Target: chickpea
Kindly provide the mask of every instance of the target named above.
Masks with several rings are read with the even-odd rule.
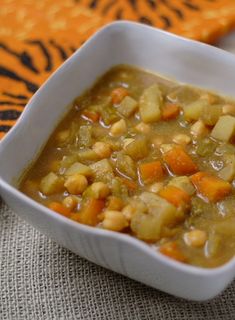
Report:
[[[161,182],[156,182],[149,186],[149,191],[156,194],[163,188],[163,183]]]
[[[151,129],[150,125],[146,124],[142,122],[139,123],[139,124],[135,126],[135,127],[138,132],[145,133],[145,134],[149,133]]]
[[[196,247],[202,247],[205,243],[207,239],[207,235],[205,231],[197,229],[190,231],[184,234],[184,239],[185,243],[189,246]]]
[[[126,123],[124,119],[122,119],[118,121],[113,124],[110,129],[110,132],[112,136],[120,136],[126,132],[127,128],[127,127]]]
[[[106,184],[102,182],[94,182],[91,186],[91,190],[93,194],[94,194],[97,199],[104,199],[110,194],[110,190],[107,184]]]
[[[191,141],[191,140],[190,136],[189,136],[185,134],[178,134],[173,137],[173,142],[174,142],[181,145],[186,145],[190,143]]]
[[[68,139],[70,134],[69,130],[65,130],[58,132],[56,136],[56,141],[57,139],[58,143],[63,143]]]
[[[207,134],[208,132],[208,130],[205,125],[201,120],[196,121],[191,127],[191,130],[190,131],[193,136],[202,136]]]
[[[103,228],[106,229],[114,231],[121,231],[128,226],[128,224],[127,220],[121,211],[117,211],[108,210],[104,212],[104,219],[102,223]]]
[[[132,218],[136,212],[136,208],[135,208],[131,205],[129,204],[125,206],[122,211],[123,214],[127,220],[127,221],[131,221]]]
[[[235,116],[235,105],[227,104],[225,104],[222,109],[223,114],[228,115],[226,114],[230,115]]]
[[[66,180],[66,181],[64,185],[68,191],[69,193],[74,194],[80,194],[84,192],[88,185],[88,183],[87,179],[84,175],[78,174],[74,174],[76,175],[69,176]]]
[[[122,209],[124,204],[123,203],[122,199],[118,197],[114,196],[110,196],[108,200],[108,207],[107,205],[108,210],[117,210],[117,211]]]
[[[65,199],[64,197],[63,204],[63,205],[71,211],[75,209],[75,208],[78,204],[79,203],[79,199],[75,196],[70,196],[72,195],[68,196]]]
[[[95,152],[101,159],[108,158],[109,158],[112,153],[112,150],[109,144],[104,142],[96,142],[93,146],[92,148]]]

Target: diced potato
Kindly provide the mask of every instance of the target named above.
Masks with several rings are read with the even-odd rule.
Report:
[[[203,108],[201,118],[203,122],[207,125],[211,126],[215,125],[219,118],[222,114],[222,105],[218,105],[220,104],[216,105],[205,105]]]
[[[163,188],[164,184],[161,182],[156,182],[149,186],[148,190],[151,192],[156,194]]]
[[[123,174],[128,177],[134,179],[136,179],[137,175],[136,170],[136,166],[134,162],[131,157],[122,153],[118,153],[116,163],[117,170],[122,174]]]
[[[180,177],[175,177],[170,180],[169,185],[171,185],[177,187],[181,189],[190,195],[193,195],[195,192],[195,188],[191,182],[189,178],[190,177],[184,176],[178,176]]]
[[[224,155],[225,164],[223,168],[218,172],[218,176],[222,179],[226,181],[227,181],[231,182],[233,179],[235,175],[235,155],[231,154],[228,154]]]
[[[186,121],[190,121],[197,120],[201,117],[203,110],[204,107],[208,105],[207,101],[202,99],[203,100],[198,100],[187,105],[184,109],[184,118]]]
[[[148,143],[146,138],[144,137],[137,137],[134,141],[127,145],[125,149],[126,153],[135,160],[141,159],[147,156],[149,152]]]
[[[122,119],[116,122],[111,126],[110,131],[111,135],[116,137],[120,136],[126,132],[127,131],[127,127],[126,123],[124,119]]]
[[[148,213],[138,212],[135,214],[131,220],[131,228],[138,238],[148,241],[154,241],[158,240],[161,236],[162,228],[166,226],[173,225],[177,222],[177,211],[175,207],[171,204],[165,200],[158,196],[152,193],[145,192],[140,195],[140,199],[144,202],[148,209]]]
[[[140,113],[142,121],[146,123],[151,123],[160,120],[161,114],[161,108],[163,100],[162,94],[157,84],[155,84],[144,90],[140,98],[139,105]]]
[[[78,137],[78,144],[80,147],[84,147],[89,148],[92,144],[92,127],[89,125],[84,125],[79,128]]]
[[[190,132],[193,136],[198,137],[204,136],[208,134],[208,132],[209,132],[207,128],[203,122],[202,120],[199,120],[195,122],[191,127]]]
[[[66,176],[70,176],[76,174],[80,174],[85,176],[88,177],[92,176],[92,171],[90,167],[83,164],[79,162],[76,162],[70,166],[66,171],[65,174]]]
[[[42,179],[39,188],[42,193],[46,195],[50,195],[58,193],[63,191],[64,189],[64,179],[61,177],[52,172],[50,172],[50,173],[43,178]]]
[[[217,122],[211,133],[211,136],[216,139],[227,142],[231,139],[234,133],[235,129],[235,117],[233,117],[229,115],[223,115],[225,116],[221,116]]]
[[[117,108],[118,112],[123,116],[127,118],[128,118],[135,113],[138,108],[138,104],[137,101],[129,96],[126,96],[121,102],[119,106]]]
[[[107,159],[103,159],[99,161],[94,163],[89,166],[90,168],[93,172],[96,180],[107,182],[111,180],[114,176],[113,171],[113,169],[109,160]]]

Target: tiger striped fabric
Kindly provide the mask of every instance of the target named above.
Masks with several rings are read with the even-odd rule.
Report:
[[[56,0],[42,0],[38,1],[32,0],[1,0],[0,11],[0,132],[0,139],[12,127],[24,108],[28,100],[53,71],[77,49],[81,44],[99,28],[109,22],[122,19],[136,21],[161,28],[171,32],[202,41],[212,43],[221,36],[235,27],[235,0],[229,0]]]

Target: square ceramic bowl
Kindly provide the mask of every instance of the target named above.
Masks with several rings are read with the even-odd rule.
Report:
[[[32,161],[42,148],[50,135],[67,110],[69,104],[86,89],[92,86],[95,80],[113,66],[119,64],[129,64],[158,73],[178,81],[217,91],[223,94],[231,96],[235,95],[235,56],[210,46],[192,41],[149,27],[135,23],[125,22],[115,22],[105,27],[98,32],[61,66],[37,92],[30,101],[16,125],[0,143],[0,192],[7,204],[24,219],[66,248],[95,263],[109,269],[158,289],[174,295],[188,299],[201,301],[209,299],[220,293],[232,280],[235,275],[235,259],[220,267],[212,269],[205,269],[182,264],[167,258],[151,249],[147,244],[127,235],[98,229],[77,223],[66,218],[37,203],[16,189],[16,182],[24,170]]]

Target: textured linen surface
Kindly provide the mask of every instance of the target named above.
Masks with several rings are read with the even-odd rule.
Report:
[[[6,320],[71,319],[100,320],[111,319],[126,320],[130,319],[137,320],[141,319],[188,320],[200,319],[211,320],[229,320],[235,319],[235,282],[218,297],[209,302],[199,303],[182,300],[153,289],[95,265],[83,259],[58,245],[21,220],[0,200],[0,320]]]

